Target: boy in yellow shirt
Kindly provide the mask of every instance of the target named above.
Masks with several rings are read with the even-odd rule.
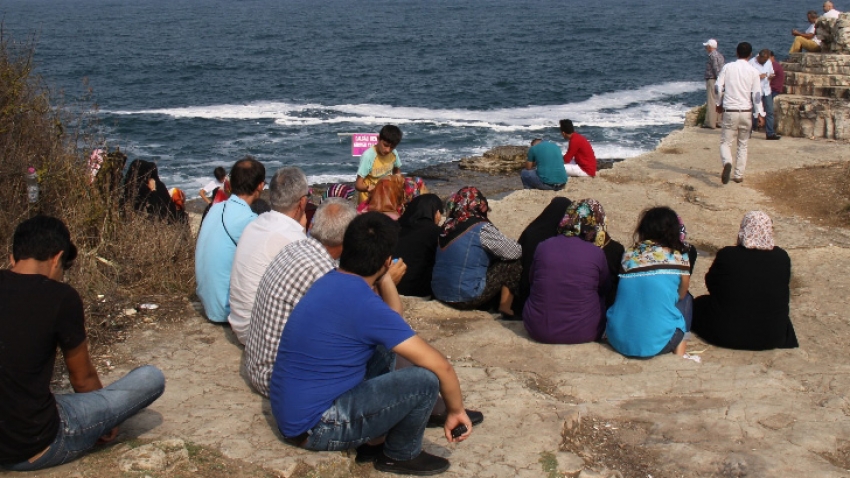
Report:
[[[379,132],[378,143],[362,154],[355,184],[355,188],[358,192],[358,204],[369,199],[370,194],[379,180],[391,174],[400,174],[400,161],[398,153],[395,149],[402,139],[402,132],[396,125],[385,125]]]

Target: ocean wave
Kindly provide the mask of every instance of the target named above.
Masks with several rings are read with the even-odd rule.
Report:
[[[164,115],[179,119],[250,120],[273,120],[278,126],[293,127],[316,126],[334,124],[371,125],[394,124],[428,124],[458,128],[480,128],[500,132],[546,130],[559,118],[572,118],[578,126],[634,128],[678,123],[683,119],[688,106],[678,102],[671,102],[676,96],[704,89],[704,84],[696,82],[670,82],[657,85],[596,95],[582,101],[560,105],[538,105],[490,110],[440,109],[369,104],[345,104],[341,105],[297,104],[282,102],[259,102],[241,105],[232,104],[139,110],[103,111],[117,115]]]

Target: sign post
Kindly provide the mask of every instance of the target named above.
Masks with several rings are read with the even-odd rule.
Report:
[[[358,157],[371,147],[378,143],[378,133],[354,133],[352,136],[352,156]]]

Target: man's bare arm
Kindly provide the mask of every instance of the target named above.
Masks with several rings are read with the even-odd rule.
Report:
[[[440,393],[445,402],[448,415],[444,428],[445,436],[449,442],[462,441],[469,437],[472,429],[472,424],[465,411],[459,381],[453,367],[441,353],[416,335],[393,348],[394,352],[408,360],[415,365],[433,372],[440,381]],[[461,424],[465,425],[468,431],[456,439],[452,439],[451,430]]]
[[[89,353],[87,339],[78,346],[72,349],[63,351],[64,359],[69,372],[70,380],[73,389],[78,393],[84,393],[94,391],[103,388],[96,370],[91,360]]]

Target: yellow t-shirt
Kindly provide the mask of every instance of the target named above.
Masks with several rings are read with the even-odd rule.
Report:
[[[394,167],[400,167],[399,159],[395,151],[390,152],[390,154],[382,156],[378,154],[374,146],[364,154],[362,161],[369,161],[373,155],[372,166],[367,175],[363,176],[362,173],[365,165],[361,163],[361,168],[358,172],[358,176],[362,176],[367,187],[376,185],[378,181],[382,178],[392,174]],[[358,204],[368,200],[369,196],[368,192],[358,191]]]

